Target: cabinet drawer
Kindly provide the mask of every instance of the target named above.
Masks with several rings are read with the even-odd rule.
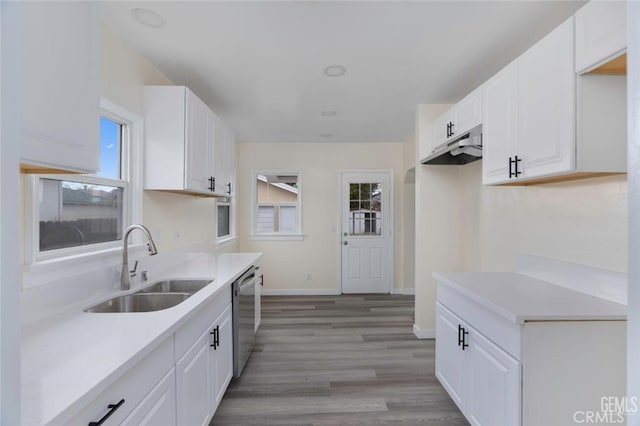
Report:
[[[156,349],[128,371],[118,380],[110,386],[78,414],[69,421],[62,424],[69,425],[87,426],[90,422],[96,422],[109,412],[108,404],[116,404],[124,398],[124,403],[112,414],[104,424],[105,426],[120,424],[147,395],[154,387],[173,366],[174,362],[173,353],[173,338],[168,338]]]
[[[186,324],[175,333],[175,359],[179,360],[193,344],[207,329],[231,302],[231,290],[230,286],[220,292],[217,296],[207,303]]]
[[[438,282],[437,298],[440,303],[457,315],[466,322],[473,325],[474,328],[518,360],[521,360],[521,327],[509,321],[471,299],[452,289],[448,286]]]

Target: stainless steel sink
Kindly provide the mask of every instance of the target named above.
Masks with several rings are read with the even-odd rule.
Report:
[[[152,293],[186,293],[193,294],[200,290],[213,281],[213,279],[193,280],[183,280],[174,279],[168,280],[160,281],[138,291],[137,294]]]
[[[148,312],[157,311],[173,307],[190,297],[190,293],[171,292],[173,293],[137,293],[113,298],[87,309],[86,312],[95,313],[113,313],[136,312]]]

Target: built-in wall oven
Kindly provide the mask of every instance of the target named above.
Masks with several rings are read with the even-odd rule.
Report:
[[[243,369],[250,355],[254,345],[255,337],[255,291],[257,267],[251,265],[232,285],[232,308],[233,330],[234,377],[240,377]]]

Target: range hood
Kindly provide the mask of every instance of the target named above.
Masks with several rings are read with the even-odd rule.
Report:
[[[434,150],[432,153],[421,161],[422,164],[449,165],[466,164],[477,160],[482,157],[482,141],[481,126],[478,126],[470,131],[470,132],[455,140],[442,145]]]

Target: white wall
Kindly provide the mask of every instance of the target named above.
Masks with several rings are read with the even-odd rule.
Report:
[[[632,397],[640,397],[640,391],[640,332],[640,264],[637,260],[640,256],[640,119],[640,28],[637,24],[640,20],[640,2],[628,2],[627,26],[628,30],[628,71],[627,75],[628,105],[628,152],[630,225],[629,226],[629,257],[634,260],[629,263],[629,282],[628,295],[629,309],[628,313],[627,348],[627,396]],[[633,426],[640,425],[640,414],[636,413],[628,418],[628,425]]]
[[[0,184],[0,360],[0,426],[20,425],[20,298],[19,298],[21,283],[18,254],[20,250],[19,227],[18,165],[19,161],[18,146],[19,139],[15,106],[16,95],[15,52],[12,34],[15,29],[9,16],[12,11],[12,6],[3,3],[0,7],[0,53]]]
[[[435,325],[435,282],[430,274],[436,271],[513,271],[516,251],[622,272],[627,271],[627,176],[623,175],[551,184],[517,187],[482,186],[482,161],[462,166],[418,166],[416,172],[416,327],[425,335],[431,335]],[[418,107],[419,159],[426,155],[430,141],[430,122],[443,106],[422,106]]]
[[[145,191],[143,197],[144,223],[149,228],[160,251],[183,250],[211,251],[215,249],[217,209],[215,199],[162,192]],[[102,95],[115,103],[141,115],[143,111],[143,85],[169,85],[174,84],[145,58],[126,44],[108,28],[103,25],[102,32]],[[235,248],[234,244],[225,246],[224,252]]]
[[[264,253],[262,266],[265,277],[265,290],[296,291],[335,293],[338,287],[340,242],[338,233],[340,229],[339,218],[340,170],[359,169],[390,169],[394,171],[394,244],[395,248],[394,265],[394,288],[403,288],[403,274],[402,261],[403,251],[401,222],[402,216],[402,187],[404,178],[403,157],[403,143],[350,143],[346,144],[326,143],[306,143],[296,144],[274,143],[241,143],[237,145],[239,155],[238,180],[238,211],[239,247],[241,251],[256,251]],[[302,220],[304,241],[250,241],[249,236],[252,227],[251,210],[252,179],[254,171],[298,171],[302,173]],[[306,279],[311,272],[311,280]]]

